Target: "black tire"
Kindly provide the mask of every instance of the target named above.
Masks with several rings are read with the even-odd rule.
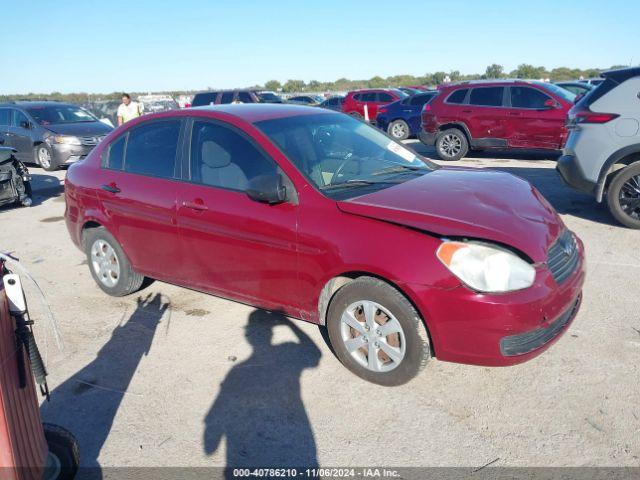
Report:
[[[359,120],[363,120],[364,117],[357,112],[355,111],[351,112],[350,111],[349,115]]]
[[[88,264],[93,278],[99,287],[107,294],[118,297],[128,295],[139,290],[143,283],[145,277],[134,271],[122,248],[114,237],[103,227],[86,230],[83,242]],[[112,286],[105,284],[99,277],[95,269],[92,257],[92,247],[97,240],[101,240],[110,246],[114,251],[119,269],[119,273],[115,278],[115,284]]]
[[[430,345],[428,335],[424,323],[412,305],[403,294],[388,284],[378,279],[370,277],[360,277],[339,289],[332,298],[327,311],[326,322],[328,334],[334,352],[341,363],[358,376],[370,382],[385,386],[395,386],[404,384],[416,376],[426,365],[430,357]],[[404,356],[397,366],[389,371],[379,372],[373,371],[359,363],[348,350],[343,339],[342,314],[353,304],[365,300],[374,302],[381,306],[394,316],[401,325],[405,340],[405,351]]]
[[[408,124],[403,120],[399,119],[392,122],[388,125],[387,132],[394,139],[399,141],[407,139],[410,135],[410,129]],[[399,135],[395,135],[399,132],[403,133]]]
[[[34,162],[41,167],[46,171],[55,171],[59,166],[54,162],[51,148],[45,143],[41,143],[34,148]],[[46,155],[48,155],[49,163],[47,163],[41,159],[40,150],[46,151]]]
[[[610,211],[617,221],[630,228],[640,229],[640,188],[640,162],[635,162],[618,171],[609,186],[607,193],[607,203]]]
[[[437,154],[442,160],[449,161],[456,161],[461,159],[468,153],[469,147],[466,135],[460,130],[456,128],[450,128],[439,133],[436,138],[435,145]]]
[[[77,474],[79,467],[79,450],[77,442],[73,435],[65,429],[59,426],[45,423],[43,425],[45,438],[49,449],[49,453],[55,458],[56,467],[60,467],[58,473],[52,480],[72,480]]]

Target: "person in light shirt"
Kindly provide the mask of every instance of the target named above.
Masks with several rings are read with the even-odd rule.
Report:
[[[141,116],[142,112],[142,106],[137,102],[132,101],[130,95],[125,92],[122,96],[122,104],[120,104],[117,110],[117,115],[118,125],[120,125],[140,116]]]

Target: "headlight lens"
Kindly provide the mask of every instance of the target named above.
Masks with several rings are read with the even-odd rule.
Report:
[[[49,137],[52,141],[54,143],[73,145],[81,145],[80,139],[79,138],[75,136],[63,135],[54,135],[56,136]]]
[[[483,292],[505,292],[523,289],[532,285],[535,279],[535,271],[534,267],[513,253],[500,247],[481,243],[449,241],[445,241],[439,247],[436,254],[442,263],[458,278],[472,289]]]

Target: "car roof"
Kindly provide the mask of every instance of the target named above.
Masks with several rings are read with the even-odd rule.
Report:
[[[640,67],[634,67],[630,68],[606,71],[600,75],[605,78],[611,78],[617,82],[620,83],[628,79],[633,77],[640,76]]]
[[[197,111],[220,113],[233,116],[249,123],[254,123],[259,121],[308,115],[316,115],[320,114],[335,115],[335,112],[317,108],[299,105],[285,104],[257,104],[235,104],[215,105],[196,107],[180,110],[180,112]]]

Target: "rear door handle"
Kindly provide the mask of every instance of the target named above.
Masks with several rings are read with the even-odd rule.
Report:
[[[201,199],[197,199],[191,202],[187,201],[183,201],[182,204],[183,207],[198,211],[203,211],[208,210],[208,208]]]
[[[102,189],[108,192],[113,193],[119,193],[122,191],[116,185],[112,183],[113,184],[105,184],[101,186]]]

